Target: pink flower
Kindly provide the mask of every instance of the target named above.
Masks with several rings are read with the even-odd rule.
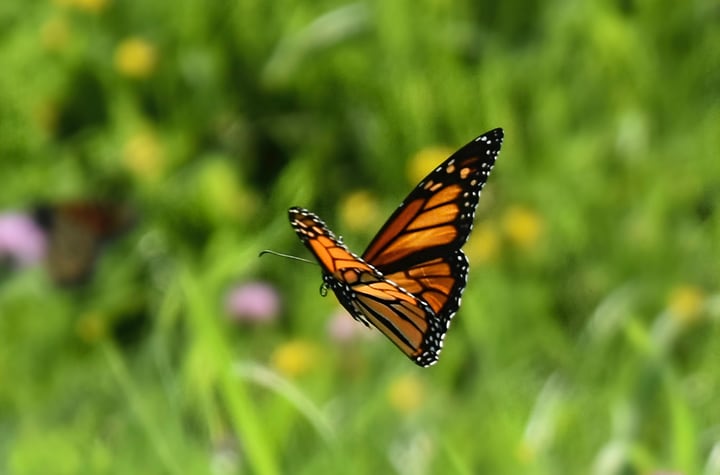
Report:
[[[332,314],[327,326],[327,331],[331,339],[335,342],[340,344],[345,343],[362,338],[372,338],[376,336],[374,332],[361,323],[352,318],[345,309],[339,309]]]
[[[46,254],[47,244],[47,240],[44,232],[28,215],[14,212],[0,214],[0,257],[5,256],[9,256],[14,263],[21,267],[28,266],[37,263],[43,259]]]
[[[267,323],[275,320],[279,313],[280,309],[280,298],[274,287],[269,284],[261,282],[251,282],[233,287],[227,294],[225,302],[225,308],[227,312],[233,319],[250,323]]]

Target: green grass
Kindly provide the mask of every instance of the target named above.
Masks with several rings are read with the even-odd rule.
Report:
[[[57,287],[41,266],[0,272],[0,474],[275,473],[720,474],[720,278],[720,10],[715,2],[579,2],[319,1],[74,2],[4,2],[0,8],[0,204],[6,211],[83,199],[125,202],[138,212],[135,228],[104,246],[91,280],[80,286]],[[337,300],[318,296],[321,279],[317,268],[258,254],[264,248],[308,256],[287,222],[286,208],[299,204],[318,212],[358,253],[413,185],[406,170],[418,152],[437,146],[456,148],[494,126],[505,128],[505,144],[479,206],[468,286],[439,363],[431,369],[418,369],[382,337],[335,343],[327,328]],[[223,302],[232,286],[258,279],[272,284],[283,301],[278,319],[267,325],[242,324],[228,317]],[[360,189],[373,212],[363,226],[345,201]]]

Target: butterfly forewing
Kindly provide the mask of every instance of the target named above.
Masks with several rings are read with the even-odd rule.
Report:
[[[345,268],[368,270],[372,270],[371,266],[364,262],[357,256],[349,251],[346,246],[339,241],[320,218],[305,209],[294,207],[288,211],[291,224],[303,243],[315,256],[325,271],[337,278],[342,278],[342,273]]]
[[[468,268],[467,260],[461,249],[467,239],[472,228],[474,216],[481,191],[498,156],[503,139],[503,129],[495,129],[480,136],[457,151],[421,181],[387,221],[363,254],[363,259],[372,264],[388,278],[428,302],[440,319],[450,319],[457,310],[466,283]]]
[[[415,264],[431,260],[437,257],[450,255],[465,243],[472,227],[475,212],[481,191],[497,158],[503,139],[502,129],[494,129],[469,143],[456,152],[432,172],[416,187],[391,216],[368,246],[362,257],[385,274],[408,268]]]
[[[426,177],[409,195],[387,221],[369,245],[363,256],[359,257],[348,250],[317,216],[301,208],[290,208],[289,215],[292,226],[303,242],[318,260],[323,269],[324,284],[333,290],[341,304],[358,320],[375,326],[408,356],[421,366],[429,366],[437,360],[450,320],[458,309],[467,278],[468,262],[461,249],[469,235],[480,194],[498,155],[503,139],[503,129],[494,129],[462,147]]]

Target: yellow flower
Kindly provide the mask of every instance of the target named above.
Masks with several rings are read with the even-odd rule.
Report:
[[[144,40],[139,38],[129,38],[121,42],[116,49],[114,59],[115,67],[122,75],[137,79],[141,79],[149,77],[154,71],[157,60],[157,55],[155,47],[151,44]]]
[[[421,150],[412,157],[408,163],[407,175],[413,187],[422,180],[433,170],[453,153],[453,150],[445,147],[429,147]]]
[[[507,211],[503,219],[503,228],[509,240],[518,246],[525,249],[530,249],[536,245],[542,230],[542,222],[541,217],[532,210],[519,206],[514,206]]]
[[[417,376],[410,374],[406,374],[393,381],[390,385],[387,393],[390,405],[399,412],[405,414],[410,414],[416,412],[423,404],[425,397],[425,390],[421,380]]]
[[[41,28],[41,40],[43,47],[50,51],[60,51],[64,49],[69,42],[71,34],[69,26],[64,17],[56,16],[46,21]]]
[[[374,228],[374,224],[378,221],[379,211],[377,200],[367,191],[361,189],[350,194],[344,199],[340,205],[341,218],[343,222],[343,227],[355,231],[366,231],[370,228]]]
[[[668,308],[672,315],[680,321],[686,323],[690,323],[697,321],[703,309],[705,296],[702,290],[696,287],[689,285],[682,285],[674,288],[670,293],[667,304]]]
[[[124,164],[133,174],[142,179],[153,181],[161,177],[164,171],[165,165],[165,156],[163,148],[156,135],[147,129],[131,136],[124,146],[123,151],[123,160]]]
[[[494,260],[500,254],[500,240],[497,228],[493,224],[487,223],[481,223],[474,228],[465,249],[469,259],[472,263],[485,263]]]
[[[300,376],[307,373],[319,360],[320,351],[316,345],[308,341],[300,340],[293,340],[284,343],[275,349],[271,357],[272,366],[276,368],[281,373],[287,376],[292,377]]]
[[[84,342],[90,344],[95,343],[103,339],[107,333],[106,323],[100,314],[94,313],[89,313],[82,316],[76,323],[75,330],[79,338]]]

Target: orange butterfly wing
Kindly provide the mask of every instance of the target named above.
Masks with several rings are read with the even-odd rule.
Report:
[[[449,320],[458,309],[467,278],[468,262],[461,249],[471,232],[475,212],[481,191],[498,156],[503,140],[503,129],[495,129],[477,138],[460,149],[434,170],[414,189],[383,226],[363,254],[363,259],[377,268],[386,277],[427,302],[439,318]]]
[[[427,338],[427,334],[438,334],[442,329],[432,327],[436,320],[429,305],[396,284],[388,280],[373,267],[348,250],[316,215],[304,209],[294,207],[289,210],[290,222],[302,241],[315,256],[323,269],[324,285],[332,289],[340,302],[353,317],[367,325],[372,324],[384,334],[401,350],[410,358],[423,367],[436,362],[440,341]]]
[[[408,196],[376,235],[361,258],[349,251],[317,216],[301,208],[290,208],[289,213],[290,221],[297,234],[319,261],[323,269],[324,286],[332,289],[340,302],[357,320],[374,325],[408,356],[421,366],[428,366],[436,362],[451,319],[459,307],[468,272],[468,262],[461,249],[471,232],[475,212],[481,191],[498,156],[503,140],[503,129],[495,129],[477,138],[456,152],[426,177]]]

